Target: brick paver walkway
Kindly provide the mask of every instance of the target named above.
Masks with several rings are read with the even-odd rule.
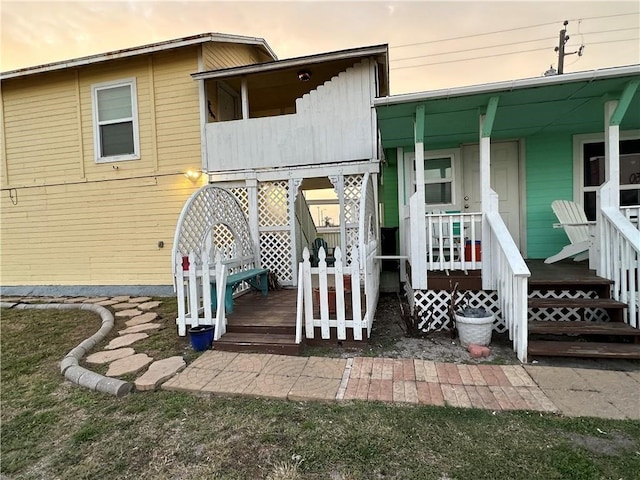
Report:
[[[276,355],[233,353],[213,350],[206,352],[183,371],[162,385],[162,389],[215,394],[257,396],[295,400],[360,400],[463,407],[502,410],[526,409],[547,412],[557,412],[556,406],[540,389],[521,365],[458,365],[415,359],[401,359],[362,357],[347,359],[316,357],[285,357]]]

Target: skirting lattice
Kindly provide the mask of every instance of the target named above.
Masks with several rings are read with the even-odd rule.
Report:
[[[429,333],[439,331],[449,330],[449,325],[448,309],[451,299],[451,292],[443,290],[411,290],[410,286],[406,292],[412,312],[418,311],[420,319],[418,328],[425,333]],[[501,333],[506,331],[506,326],[502,319],[498,300],[497,293],[493,291],[485,291],[481,290],[477,291],[467,290],[458,293],[465,296],[468,306],[477,308],[481,307],[489,310],[493,313],[495,317],[493,329],[497,332]]]
[[[260,240],[261,262],[262,267],[276,273],[279,281],[283,284],[290,285],[293,280],[293,273],[290,259],[291,253],[291,244],[290,233],[287,231],[268,231],[260,233]]]
[[[608,313],[603,309],[598,309],[562,308],[546,309],[530,308],[528,316],[529,320],[538,321],[610,321]],[[530,295],[530,298],[565,298],[569,299],[584,298],[598,298],[597,292],[591,291],[550,290],[533,290]]]

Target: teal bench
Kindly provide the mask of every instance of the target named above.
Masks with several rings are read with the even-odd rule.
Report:
[[[233,313],[233,292],[237,285],[243,282],[247,282],[252,288],[261,292],[264,297],[268,294],[268,280],[267,278],[268,270],[261,267],[242,271],[229,275],[226,280],[225,299],[225,307],[226,313]],[[217,293],[215,281],[211,281],[212,310],[217,309]]]

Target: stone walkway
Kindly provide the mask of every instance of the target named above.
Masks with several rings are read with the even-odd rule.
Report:
[[[526,409],[547,412],[558,412],[555,406],[521,366],[471,365],[456,365],[421,360],[361,357],[342,359],[319,357],[289,357],[265,354],[240,354],[213,350],[206,352],[183,371],[162,385],[162,389],[204,393],[255,396],[294,400],[362,400],[417,404],[444,405],[500,410]]]
[[[92,303],[113,308],[116,318],[126,318],[125,325],[103,350],[89,355],[84,359],[90,364],[109,364],[107,375],[115,377],[133,373],[139,374],[134,383],[137,391],[161,389],[213,395],[238,395],[298,401],[342,401],[357,400],[488,409],[493,411],[510,410],[529,410],[567,415],[640,420],[640,367],[633,371],[623,371],[529,365],[452,364],[416,359],[401,359],[370,357],[340,358],[318,357],[296,357],[266,354],[236,353],[213,350],[206,351],[187,367],[181,355],[156,361],[143,352],[136,352],[135,343],[154,334],[165,325],[155,323],[159,315],[152,311],[161,304],[146,297],[119,296],[111,298],[65,298],[47,299],[52,303]],[[16,298],[11,300],[25,302],[30,299]]]

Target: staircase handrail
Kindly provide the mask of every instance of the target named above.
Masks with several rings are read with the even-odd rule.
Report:
[[[491,271],[491,286],[497,290],[501,313],[508,330],[509,338],[512,342],[514,350],[521,362],[527,363],[528,321],[528,279],[531,274],[519,250],[498,211],[490,211],[485,214],[489,227],[491,251],[490,257],[492,264]]]
[[[601,212],[602,223],[600,231],[600,263],[601,269],[598,273],[602,276],[614,282],[612,288],[613,298],[627,304],[627,315],[624,321],[635,328],[640,328],[640,232],[619,209],[612,207],[602,207]]]

